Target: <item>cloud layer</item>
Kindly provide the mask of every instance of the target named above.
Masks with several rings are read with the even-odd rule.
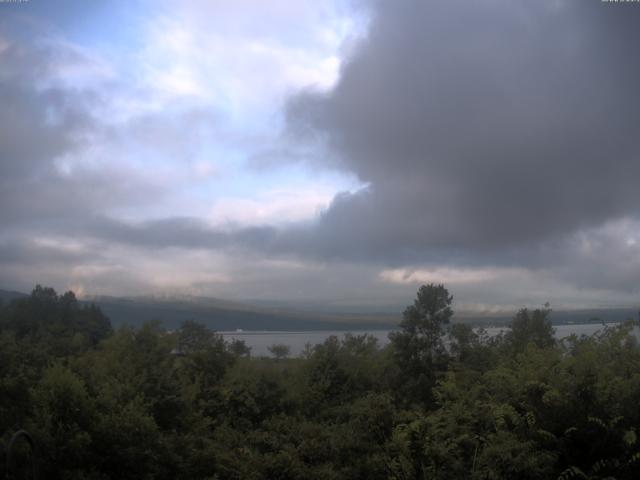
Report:
[[[220,10],[202,2],[164,3],[138,23],[142,34],[124,65],[93,45],[120,37],[68,39],[41,26],[52,12],[38,11],[20,32],[0,22],[0,197],[1,201],[0,280],[7,286],[35,283],[37,273],[58,283],[65,276],[101,292],[120,293],[192,287],[203,293],[262,298],[345,298],[396,298],[426,279],[454,284],[470,302],[503,302],[517,287],[532,291],[523,301],[556,298],[574,304],[596,298],[629,304],[640,286],[640,121],[639,9],[637,5],[560,1],[407,1],[367,3],[368,33],[360,36],[363,10],[341,2],[317,9],[312,2],[280,2],[268,13],[248,0],[240,6]],[[72,31],[73,17],[69,10],[59,24]],[[286,28],[295,17],[309,28]],[[208,29],[207,15],[216,17],[217,29]],[[163,257],[173,268],[157,263]]]

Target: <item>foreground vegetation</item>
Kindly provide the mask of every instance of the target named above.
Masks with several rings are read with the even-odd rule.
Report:
[[[420,288],[415,303],[406,309],[399,330],[391,334],[390,346],[380,348],[373,337],[345,335],[308,349],[302,358],[252,358],[243,342],[226,343],[222,337],[193,321],[170,333],[154,323],[114,331],[99,308],[80,306],[71,292],[58,296],[52,289],[37,287],[30,296],[0,307],[0,433],[4,442],[18,429],[27,428],[38,442],[41,479],[499,479],[640,478],[640,349],[630,323],[589,336],[555,341],[547,309],[519,311],[508,334],[490,338],[462,324],[449,325],[452,299],[444,287],[431,285]]]

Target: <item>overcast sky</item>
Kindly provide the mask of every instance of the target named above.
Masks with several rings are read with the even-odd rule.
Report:
[[[343,0],[125,1],[31,0],[0,5],[0,288],[29,291],[36,282],[81,294],[126,295],[176,293],[249,300],[301,300],[336,304],[381,306],[409,303],[421,283],[442,282],[453,292],[458,309],[498,311],[550,302],[557,308],[638,305],[640,296],[640,3],[609,3],[598,0],[359,1]]]

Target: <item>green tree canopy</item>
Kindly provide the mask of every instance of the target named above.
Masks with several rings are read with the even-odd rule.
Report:
[[[552,326],[550,318],[551,310],[548,303],[543,308],[531,311],[526,308],[519,310],[513,319],[510,325],[510,330],[506,335],[506,342],[517,352],[523,351],[530,342],[540,348],[546,348],[554,345],[555,341],[554,335],[555,331]]]
[[[405,309],[399,332],[393,332],[389,335],[395,360],[399,369],[399,377],[402,381],[402,390],[409,389],[404,393],[414,400],[430,400],[430,392],[435,383],[438,370],[446,369],[446,359],[447,355],[443,340],[445,326],[449,324],[453,313],[451,305],[453,297],[443,285],[430,284],[421,286],[417,293],[414,303]]]
[[[268,347],[268,351],[277,359],[282,359],[287,358],[290,354],[290,346],[283,344],[274,344]]]

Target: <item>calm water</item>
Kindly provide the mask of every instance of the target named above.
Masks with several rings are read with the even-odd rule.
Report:
[[[322,343],[330,336],[334,335],[341,338],[347,331],[315,331],[295,332],[273,331],[245,331],[243,332],[219,332],[228,340],[234,339],[243,340],[250,347],[253,356],[269,356],[268,347],[274,344],[284,344],[290,346],[292,356],[297,356],[301,354],[307,343],[313,345]],[[602,324],[573,324],[554,326],[557,338],[563,338],[572,334],[583,335],[590,335],[603,328]],[[355,335],[369,334],[378,339],[379,344],[384,347],[388,342],[388,335],[391,330],[355,330],[350,332]],[[485,329],[489,335],[493,336],[508,329],[504,327],[490,327]],[[608,323],[610,327],[618,324]]]

